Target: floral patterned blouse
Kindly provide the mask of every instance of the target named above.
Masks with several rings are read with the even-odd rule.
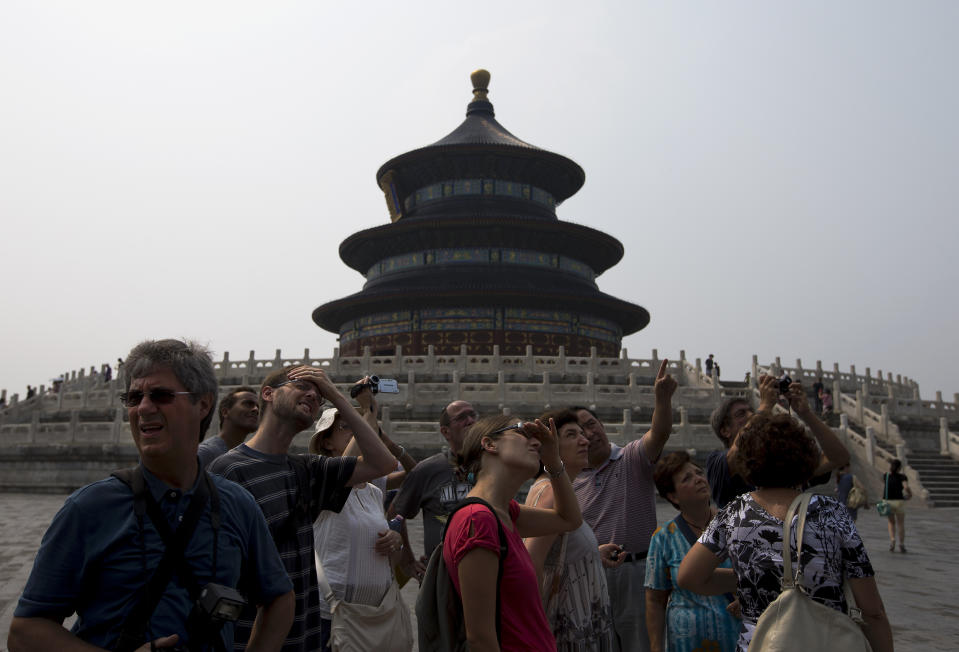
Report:
[[[744,626],[739,637],[738,650],[746,652],[757,620],[768,605],[779,595],[783,571],[782,521],[768,513],[747,493],[732,500],[715,517],[698,540],[722,560],[729,558],[736,576]],[[803,585],[811,598],[827,606],[845,612],[846,604],[842,589],[843,577],[856,578],[873,576],[874,572],[860,537],[846,508],[833,498],[815,494],[809,503],[802,549]],[[794,551],[796,524],[794,519],[792,526]],[[793,573],[796,560],[793,555]]]

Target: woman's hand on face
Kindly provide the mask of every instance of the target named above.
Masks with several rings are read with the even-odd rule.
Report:
[[[625,559],[622,547],[614,543],[599,544],[599,549],[602,565],[606,568],[616,568],[623,564]]]
[[[541,461],[549,468],[555,468],[561,461],[558,450],[558,437],[554,420],[551,418],[548,426],[538,419],[532,422],[526,422],[524,425],[524,430],[527,435],[540,441],[540,447],[539,452]]]
[[[400,534],[390,529],[385,530],[385,531],[378,533],[378,538],[375,544],[375,550],[378,554],[387,555],[402,549],[403,545]]]

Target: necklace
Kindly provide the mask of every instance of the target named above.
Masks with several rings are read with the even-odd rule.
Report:
[[[702,532],[711,519],[712,515],[711,509],[707,505],[707,517],[702,525],[698,525],[686,517],[685,513],[681,512],[682,519],[691,527],[699,531]]]

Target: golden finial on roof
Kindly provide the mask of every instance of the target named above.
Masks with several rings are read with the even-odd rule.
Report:
[[[487,97],[489,81],[490,81],[490,73],[484,69],[479,69],[471,73],[470,78],[473,85],[473,101],[488,101]]]

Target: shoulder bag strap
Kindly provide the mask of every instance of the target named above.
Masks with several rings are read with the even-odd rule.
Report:
[[[186,546],[191,538],[207,502],[208,492],[207,482],[200,482],[182,521],[174,534],[159,506],[151,495],[139,468],[134,473],[114,476],[126,483],[130,479],[130,487],[134,494],[135,513],[140,511],[142,504],[164,542],[165,549],[164,554],[155,571],[145,586],[140,599],[128,613],[117,641],[113,649],[119,652],[133,650],[142,645],[148,622],[163,595],[176,567],[181,571],[192,599],[197,597],[199,589],[192,571],[183,558]]]
[[[505,558],[508,553],[508,543],[504,529],[500,520],[494,509],[489,503],[482,499],[477,497],[468,497],[459,503],[449,514],[444,528],[443,539],[445,541],[446,532],[452,520],[453,514],[470,504],[479,504],[485,506],[492,514],[497,524],[500,546],[499,560],[496,587],[496,629],[498,642],[501,642],[501,586],[504,569],[504,562]]]
[[[811,495],[806,493],[800,493],[792,501],[784,519],[783,532],[783,574],[781,590],[795,588],[801,581],[802,576],[801,553],[806,513]],[[793,576],[791,561],[792,550],[791,537],[791,525],[792,519],[798,512],[799,518],[797,525],[797,573]]]

